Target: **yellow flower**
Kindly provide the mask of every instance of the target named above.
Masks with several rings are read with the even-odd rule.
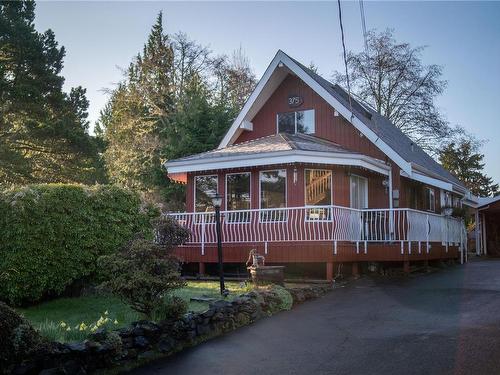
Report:
[[[68,325],[63,321],[61,321],[60,326],[60,327],[64,328]]]
[[[107,310],[103,313],[106,315],[108,315],[108,311]]]
[[[85,331],[88,327],[84,322],[82,322],[79,327],[80,332],[81,331]]]
[[[71,328],[68,326],[66,329],[66,331],[71,331]]]
[[[114,322],[115,325],[119,324],[116,318],[114,321]]]

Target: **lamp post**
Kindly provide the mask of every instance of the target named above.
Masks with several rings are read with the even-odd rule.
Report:
[[[220,283],[220,291],[221,295],[225,295],[224,275],[223,266],[223,255],[222,251],[221,230],[221,219],[220,210],[222,202],[222,197],[218,192],[212,197],[212,201],[215,211],[216,230],[217,238],[218,260],[219,275]]]

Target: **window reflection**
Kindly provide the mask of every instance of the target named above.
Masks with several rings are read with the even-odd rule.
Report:
[[[264,171],[260,172],[260,207],[263,209],[267,209],[286,208],[286,170],[273,170],[271,171]],[[270,210],[261,212],[261,221],[281,221],[286,220],[286,210]]]
[[[306,111],[301,111],[282,113],[277,114],[278,132],[282,132],[294,134],[294,133],[313,134],[315,131],[315,114],[314,110],[304,110]]]

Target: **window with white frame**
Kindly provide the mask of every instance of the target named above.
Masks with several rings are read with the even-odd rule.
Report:
[[[350,175],[350,205],[352,208],[361,209],[368,208],[368,180],[367,178],[355,175]]]
[[[311,109],[312,110],[297,111],[293,112],[279,113],[277,115],[277,129],[278,133],[284,132],[294,134],[294,133],[313,134],[315,131],[315,111]]]
[[[435,212],[436,207],[435,206],[435,193],[434,189],[427,187],[425,187],[424,192],[424,209],[428,211]]]
[[[305,169],[305,200],[306,206],[328,206],[332,204],[332,171],[328,170],[314,169]],[[326,207],[319,207],[315,208],[307,208],[307,220],[326,220],[331,218],[331,209]]]
[[[261,212],[261,221],[281,221],[286,220],[286,210],[275,210],[277,209],[286,207],[286,170],[281,169],[279,170],[261,171],[259,175],[260,185],[260,205],[261,209],[274,209],[272,210],[265,210]]]
[[[250,171],[245,173],[238,173],[226,174],[226,208],[228,211],[241,210],[246,210],[250,209],[250,201],[251,197],[250,188]],[[248,222],[250,218],[249,212],[237,212],[235,213],[228,214],[226,220],[230,222]]]
[[[212,198],[218,191],[218,175],[208,175],[206,176],[195,176],[195,212],[210,212],[214,210],[212,202]]]

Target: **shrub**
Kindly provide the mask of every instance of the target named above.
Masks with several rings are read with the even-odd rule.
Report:
[[[101,257],[98,264],[109,273],[109,279],[100,286],[118,296],[133,309],[150,318],[154,309],[162,303],[162,299],[174,290],[185,286],[185,282],[180,277],[179,260],[171,254],[174,247],[186,241],[190,233],[170,219],[162,219],[156,223],[156,242],[140,238],[133,240],[118,253]],[[158,236],[162,236],[165,240],[158,240]]]
[[[40,346],[43,342],[41,337],[25,319],[7,305],[0,301],[0,373],[2,373],[2,369],[7,369],[9,365],[14,363],[19,360],[28,356]]]
[[[50,184],[48,185],[35,185],[13,189],[0,193],[0,231],[2,238],[0,245],[0,298],[14,305],[36,302],[48,295],[52,296],[59,295],[65,288],[76,280],[92,276],[96,269],[97,258],[102,255],[114,253],[132,238],[133,234],[145,230],[149,225],[151,213],[142,209],[139,197],[130,191],[113,186],[88,187],[76,185]]]
[[[186,313],[188,308],[188,304],[181,298],[176,296],[168,296],[164,298],[158,306],[156,306],[152,312],[152,317],[153,321],[158,322],[173,322],[179,319]]]

